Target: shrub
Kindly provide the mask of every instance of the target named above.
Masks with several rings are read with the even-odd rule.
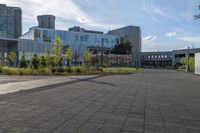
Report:
[[[55,73],[56,72],[56,68],[52,67],[51,70],[52,73]]]
[[[77,67],[76,70],[77,73],[82,73],[84,71],[79,67]]]
[[[4,72],[3,71],[3,68],[4,67],[0,66],[0,73]]]
[[[36,71],[40,74],[46,75],[51,74],[51,70],[48,68],[40,68]]]
[[[72,73],[73,72],[72,68],[66,68],[65,72],[66,71],[68,73]]]
[[[34,69],[38,69],[40,64],[40,58],[36,55],[38,54],[34,54],[33,58],[32,58],[31,62],[34,68]]]
[[[56,72],[60,73],[64,73],[64,71],[63,67],[57,67],[56,70]]]
[[[18,68],[13,68],[7,67],[3,67],[2,72],[9,75],[19,75],[20,74]]]

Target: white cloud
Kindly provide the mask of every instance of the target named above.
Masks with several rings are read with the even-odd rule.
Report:
[[[121,26],[122,25],[117,25],[101,23],[95,20],[96,19],[88,15],[82,10],[80,9],[78,5],[75,4],[73,0],[58,0],[60,1],[52,0],[19,0],[21,1],[15,0],[1,0],[1,3],[5,3],[9,6],[18,6],[22,8],[23,12],[23,21],[29,24],[33,24],[33,22],[36,22],[36,17],[37,15],[48,14],[52,14],[59,18],[61,18],[63,22],[61,23],[67,22],[65,23],[74,21],[81,24],[88,26],[104,29],[108,29],[109,27],[113,29],[113,28],[117,28]],[[58,28],[62,28],[66,29],[67,25],[62,27],[60,27],[60,23]],[[32,26],[34,25],[29,25]]]
[[[200,43],[200,35],[198,36],[185,36],[179,37],[176,39],[180,40],[193,43]]]
[[[150,35],[142,38],[143,41],[148,40],[149,41],[153,41],[157,39],[157,36],[154,36]]]
[[[165,34],[165,36],[170,37],[176,36],[176,32],[169,32]]]
[[[157,40],[157,36],[153,35],[148,35],[150,36],[142,37],[142,45],[146,47],[151,48],[155,47],[157,45],[156,38]]]

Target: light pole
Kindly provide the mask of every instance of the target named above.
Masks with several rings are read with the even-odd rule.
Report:
[[[101,66],[103,69],[103,50],[104,42],[104,38],[102,38],[101,43]]]
[[[189,70],[189,64],[190,52],[190,47],[188,47],[187,52],[187,67],[186,72],[190,71]]]

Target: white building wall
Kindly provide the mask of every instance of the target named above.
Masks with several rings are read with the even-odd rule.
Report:
[[[200,53],[196,53],[195,56],[195,72],[196,74],[200,74]]]

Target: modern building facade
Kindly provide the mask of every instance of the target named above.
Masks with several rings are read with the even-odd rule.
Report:
[[[33,27],[29,29],[30,30],[18,39],[18,54],[19,54],[18,58],[21,59],[22,55],[25,55],[27,59],[31,59],[34,54],[40,55],[44,55],[46,49],[47,50],[51,51],[54,42],[57,36],[59,36],[63,43],[63,55],[67,47],[71,47],[73,52],[72,65],[75,64],[79,65],[83,64],[83,56],[86,49],[89,49],[96,55],[102,56],[110,54],[111,49],[117,44],[121,43],[125,39],[131,42],[132,46],[132,53],[131,57],[135,57],[132,60],[132,64],[136,66],[140,66],[141,39],[141,32],[139,27],[129,26],[111,31],[106,34],[100,31],[95,31],[87,30],[78,26],[74,26],[67,31],[65,30],[54,30],[55,20],[54,16],[50,15],[42,15],[37,17],[38,21],[38,27]],[[65,64],[65,61],[62,63]],[[53,27],[52,25],[53,22]]]
[[[151,68],[155,67],[159,68],[160,67],[172,67],[172,51],[166,51],[162,52],[142,52],[141,61],[142,66],[145,67],[153,67]]]
[[[132,46],[133,66],[138,67],[142,66],[141,65],[140,59],[141,57],[141,31],[140,27],[136,26],[128,26],[114,30],[108,32],[109,35],[116,35],[124,38],[123,39],[123,40],[127,40],[127,41],[131,42]]]
[[[8,53],[11,51],[17,51],[17,46],[18,42],[17,38],[21,36],[22,34],[22,10],[18,7],[9,7],[4,4],[0,4],[0,64],[8,64]]]
[[[194,57],[196,52],[197,53],[200,52],[200,48],[192,48],[194,49],[187,48],[189,49],[174,50],[170,51],[156,52],[142,52],[141,60],[143,68],[144,67],[160,67],[177,68],[182,65],[181,64],[180,62],[181,58],[186,57]]]
[[[82,32],[70,31],[60,30],[48,29],[33,27],[18,40],[18,45],[19,59],[21,58],[24,53],[27,59],[31,59],[32,58],[34,54],[41,55],[45,54],[44,53],[47,48],[50,52],[51,51],[54,41],[58,35],[61,39],[63,44],[63,55],[67,47],[71,47],[73,52],[72,65],[76,63],[78,65],[84,64],[83,63],[83,55],[86,49],[89,48],[95,48],[102,47],[106,49],[106,48],[110,48],[114,47],[117,43],[120,37],[115,35],[110,35],[94,33]],[[65,64],[65,62],[62,63]]]
[[[187,48],[189,49],[174,50],[172,52],[173,59],[171,60],[173,61],[172,66],[176,68],[180,66],[180,61],[182,57],[193,57],[196,55],[194,54],[200,52],[200,48],[192,48],[194,49]]]
[[[51,29],[55,29],[55,21],[56,17],[52,15],[39,15],[41,16],[37,16],[38,23],[38,27],[40,28]]]
[[[0,4],[0,37],[13,39],[16,38],[20,37],[22,34],[22,10],[18,7],[9,7],[4,4]]]

